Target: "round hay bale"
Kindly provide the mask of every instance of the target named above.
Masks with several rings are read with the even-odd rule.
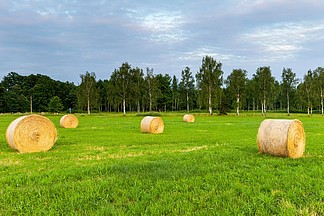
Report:
[[[194,115],[190,114],[187,114],[183,116],[183,121],[186,122],[194,122],[195,120],[195,119]]]
[[[287,157],[294,158],[298,158],[302,157],[305,149],[305,145],[306,139],[304,129],[302,123],[298,120],[267,119],[262,122],[258,130],[257,141],[260,154],[261,153],[265,153],[277,156]]]
[[[6,138],[7,142],[11,148],[15,149],[22,153],[26,153],[47,151],[52,148],[57,138],[57,132],[55,127],[53,123],[47,118],[43,116],[35,114],[30,114],[32,115],[24,116],[20,117],[11,122],[6,131]]]
[[[147,116],[143,118],[141,122],[141,132],[150,133],[156,134],[163,133],[164,128],[164,124],[163,120],[159,117],[158,117]]]
[[[64,128],[75,128],[77,127],[79,123],[78,119],[75,115],[71,114],[66,114],[68,115],[64,115],[60,120],[60,126]]]

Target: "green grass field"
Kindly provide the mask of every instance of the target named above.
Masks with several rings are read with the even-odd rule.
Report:
[[[58,131],[58,139],[51,151],[40,153],[20,154],[8,146],[5,140],[5,131],[10,122],[20,116],[14,115],[0,115],[0,195],[0,215],[324,215],[324,117],[319,116],[293,115],[289,118],[302,120],[306,134],[306,149],[303,158],[295,159],[276,157],[258,153],[256,138],[259,125],[265,118],[259,114],[240,116],[212,116],[197,114],[195,123],[182,122],[183,113],[161,114],[165,127],[164,134],[144,134],[140,132],[140,122],[143,117],[130,114],[125,117],[119,114],[109,114],[79,115],[79,127],[75,129],[64,129],[59,127],[60,116],[48,116],[56,126]],[[285,114],[270,114],[266,118],[288,118]]]

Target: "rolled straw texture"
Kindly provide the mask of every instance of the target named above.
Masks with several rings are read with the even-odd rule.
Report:
[[[11,122],[6,131],[6,140],[10,147],[22,153],[38,152],[47,151],[52,148],[57,138],[57,132],[55,127],[53,123],[49,119],[45,117],[40,115],[32,114],[33,115],[23,116],[18,118]]]
[[[79,123],[78,119],[75,115],[71,114],[66,114],[68,115],[64,115],[60,120],[60,126],[64,128],[75,128],[77,127]]]
[[[195,120],[195,119],[194,115],[190,114],[187,114],[183,116],[183,121],[186,122],[194,122]]]
[[[143,118],[141,122],[141,132],[147,133],[151,133],[156,134],[163,133],[164,129],[164,124],[163,120],[159,117],[155,117],[147,116]]]
[[[302,124],[300,120],[295,120],[267,119],[262,122],[258,130],[257,141],[260,154],[261,153],[265,153],[270,154],[276,156],[288,157],[293,158],[298,158],[302,157],[304,152],[305,148],[306,139],[304,129]]]

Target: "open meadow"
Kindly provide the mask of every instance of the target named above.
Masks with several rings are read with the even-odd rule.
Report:
[[[172,113],[160,114],[165,126],[163,134],[148,134],[140,132],[140,123],[143,116],[129,114],[125,117],[120,114],[91,114],[90,116],[77,114],[80,125],[74,129],[65,129],[60,127],[59,122],[62,115],[48,115],[57,128],[58,140],[49,152],[21,154],[9,147],[5,139],[5,132],[10,122],[19,117],[18,115],[0,115],[0,204],[0,215],[214,215],[324,215],[324,117],[317,115],[310,117],[300,114],[293,114],[289,117],[284,114],[268,114],[267,118],[281,118],[298,119],[302,121],[306,135],[306,148],[303,158],[295,159],[276,157],[258,153],[256,138],[260,124],[265,118],[258,114],[248,114],[223,116],[198,114],[194,123],[186,123],[182,121],[183,113]]]

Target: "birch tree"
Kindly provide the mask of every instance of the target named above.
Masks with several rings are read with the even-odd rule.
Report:
[[[286,94],[287,106],[287,111],[288,117],[290,114],[290,93],[297,88],[296,87],[296,86],[298,82],[298,79],[296,78],[296,74],[293,72],[291,68],[283,68],[282,75],[281,74],[282,82],[282,91],[285,96]]]
[[[304,81],[303,85],[306,93],[307,101],[307,112],[308,116],[312,115],[313,105],[314,87],[314,75],[312,71],[310,69],[305,76],[304,74]]]
[[[146,81],[146,91],[148,96],[149,104],[149,112],[152,113],[152,108],[153,106],[156,102],[157,98],[159,94],[159,90],[158,88],[157,81],[153,73],[154,71],[152,67],[151,69],[147,67],[146,70],[145,83]]]
[[[176,76],[174,75],[172,79],[171,89],[172,93],[172,111],[174,110],[178,110],[179,98],[179,94],[178,81]]]
[[[258,89],[261,93],[261,99],[260,97],[261,103],[262,115],[266,116],[267,106],[267,100],[270,95],[271,97],[271,92],[274,85],[275,80],[273,76],[272,78],[270,67],[259,67],[256,72],[253,76],[256,82],[256,85]]]
[[[126,62],[124,63],[122,63],[122,66],[118,68],[120,69],[115,69],[111,76],[111,80],[113,80],[113,81],[115,92],[121,99],[122,101],[123,115],[126,115],[126,100],[129,94],[131,86],[132,79],[130,71],[131,69],[131,65],[130,65]]]
[[[144,74],[142,69],[138,68],[133,68],[135,69],[131,69],[132,83],[132,96],[134,96],[134,100],[136,101],[137,112],[140,113],[140,104],[141,98],[143,94]]]
[[[244,94],[247,86],[247,71],[242,69],[234,69],[230,75],[227,78],[225,82],[230,92],[230,94],[234,95],[236,102],[236,114],[239,115],[240,101]]]
[[[180,85],[181,87],[184,91],[186,99],[186,107],[188,114],[190,110],[190,97],[192,94],[192,93],[194,86],[194,79],[191,72],[189,67],[186,67],[183,71],[182,69],[181,80]]]
[[[207,95],[208,105],[209,114],[212,115],[213,113],[212,109],[213,105],[213,98],[217,97],[217,93],[220,93],[220,88],[222,84],[223,80],[223,78],[222,63],[216,61],[216,60],[209,56],[205,56],[202,60],[202,64],[199,71],[196,75],[197,84],[198,86],[201,90],[203,95]]]
[[[82,105],[84,100],[84,94],[86,97],[87,110],[89,116],[90,114],[90,109],[91,105],[95,105],[97,99],[96,97],[98,96],[98,92],[96,89],[96,76],[94,72],[89,73],[87,70],[86,73],[80,75],[81,81],[81,83],[79,87],[78,95],[78,99],[79,105]]]
[[[318,94],[320,99],[321,113],[322,117],[324,114],[324,68],[320,67],[317,67],[313,72],[314,77],[315,79],[315,83],[317,91]]]

